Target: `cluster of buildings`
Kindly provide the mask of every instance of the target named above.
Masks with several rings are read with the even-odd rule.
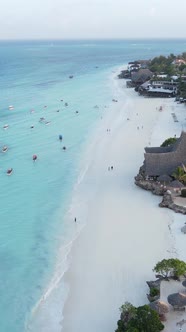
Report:
[[[128,88],[134,87],[137,92],[141,95],[152,97],[173,97],[177,96],[178,92],[178,83],[179,85],[178,79],[179,77],[175,75],[170,77],[172,78],[168,80],[168,75],[163,73],[154,75],[154,73],[148,68],[151,60],[141,60],[139,61],[129,62],[127,70],[123,70],[118,76],[119,78],[123,78],[127,79],[126,84]],[[172,62],[177,68],[181,65],[186,65],[186,60],[177,58]],[[186,82],[186,72],[181,75],[182,82]]]

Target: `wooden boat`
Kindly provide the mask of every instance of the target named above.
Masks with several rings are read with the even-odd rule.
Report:
[[[9,177],[12,173],[13,172],[13,168],[10,168],[7,170],[7,174]]]

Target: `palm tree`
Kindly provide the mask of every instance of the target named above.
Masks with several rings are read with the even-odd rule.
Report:
[[[185,185],[186,183],[186,176],[185,167],[178,166],[174,172],[173,172],[172,176],[179,181],[184,183]]]

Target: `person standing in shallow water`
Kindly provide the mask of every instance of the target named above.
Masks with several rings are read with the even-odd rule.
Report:
[[[74,222],[76,222],[76,216],[74,219]]]

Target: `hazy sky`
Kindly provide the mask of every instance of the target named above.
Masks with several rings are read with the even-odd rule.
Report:
[[[39,39],[46,38],[50,39],[87,38],[144,38],[153,37],[186,38],[186,21],[185,17],[186,9],[186,0],[90,0],[2,0],[0,11],[0,39]]]

